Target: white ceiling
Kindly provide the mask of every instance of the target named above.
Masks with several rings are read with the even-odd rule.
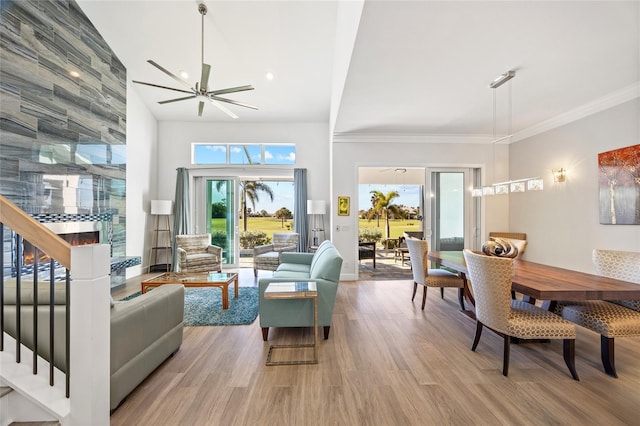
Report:
[[[623,99],[640,96],[640,1],[578,1],[556,2],[522,1],[407,1],[365,1],[360,21],[349,24],[357,33],[336,120],[335,132],[389,133],[445,135],[491,135],[493,131],[493,93],[497,96],[497,134],[507,133],[508,84],[494,91],[487,86],[495,77],[512,68],[518,72],[512,84],[512,120],[515,133],[602,99]],[[337,50],[351,48],[350,41],[338,39],[341,9],[336,1],[205,1],[209,11],[205,18],[205,62],[212,64],[211,89],[253,84],[255,90],[225,96],[260,107],[257,111],[231,105],[230,109],[240,116],[238,122],[329,122],[333,86],[341,87]],[[176,82],[145,61],[150,58],[175,74],[185,68],[190,74],[189,82],[199,81],[201,17],[197,9],[199,1],[111,1],[79,0],[79,4],[127,68],[129,78],[179,88]],[[206,105],[203,117],[198,117],[196,100],[160,105],[156,102],[181,96],[166,90],[133,84],[134,89],[159,120],[228,122],[233,120],[211,105]],[[274,72],[275,80],[266,81],[265,72]]]

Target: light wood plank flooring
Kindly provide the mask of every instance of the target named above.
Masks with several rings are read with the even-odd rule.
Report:
[[[269,343],[262,342],[259,320],[249,326],[185,327],[182,348],[142,383],[111,416],[111,425],[421,425],[429,424],[480,425],[515,424],[529,425],[554,424],[587,424],[610,425],[639,424],[640,390],[640,338],[616,339],[616,363],[619,379],[610,378],[602,371],[599,352],[599,336],[579,327],[576,347],[579,382],[572,380],[563,360],[561,342],[512,345],[509,377],[502,377],[502,340],[486,329],[475,353],[470,350],[475,325],[471,319],[459,312],[455,289],[445,289],[445,300],[440,299],[438,291],[430,290],[425,311],[420,310],[420,294],[411,302],[411,281],[340,282],[330,338],[320,342],[318,365],[290,366],[264,366],[269,344],[298,342],[311,338],[310,329],[271,329]],[[116,299],[139,289],[139,277],[113,293]],[[252,270],[241,269],[241,285],[256,285]]]

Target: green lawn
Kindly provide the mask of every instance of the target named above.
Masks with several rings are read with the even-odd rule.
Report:
[[[411,220],[390,220],[390,238],[398,238],[405,231],[422,231],[422,222],[414,219]],[[381,219],[379,228],[375,219],[370,221],[364,219],[359,219],[359,229],[367,228],[374,229],[379,229],[382,233],[382,238],[385,239],[386,228],[385,221]]]
[[[286,220],[283,227],[282,220],[271,217],[260,217],[258,218],[249,218],[247,224],[247,230],[263,230],[267,235],[271,235],[274,232],[292,232],[293,224],[293,220]],[[218,231],[223,232],[225,231],[226,219],[212,219],[212,232]],[[243,223],[241,219],[238,224],[241,231],[243,230]]]
[[[280,219],[268,217],[264,218],[248,218],[248,230],[261,230],[270,235],[274,232],[292,232],[293,220],[284,221],[284,228]],[[398,238],[404,231],[417,231],[421,230],[422,223],[417,220],[390,220],[390,238]],[[378,228],[376,219],[369,221],[365,219],[359,219],[359,228],[379,229],[382,233],[382,238],[385,238],[385,224],[384,220],[380,220],[380,225]],[[212,232],[218,231],[225,232],[226,219],[212,219]],[[242,220],[239,224],[242,231]],[[327,236],[330,234],[327,229]]]

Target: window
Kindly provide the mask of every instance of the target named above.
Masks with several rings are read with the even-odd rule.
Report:
[[[261,145],[229,145],[229,164],[260,164],[261,156]]]
[[[193,144],[193,153],[192,164],[227,164],[227,145]]]
[[[192,143],[192,163],[198,165],[222,165],[226,164],[233,165],[295,165],[296,146],[293,144],[220,144]]]
[[[264,164],[277,164],[281,165],[286,164],[295,164],[295,155],[296,153],[294,145],[264,145],[264,153],[265,151],[264,160],[265,158]]]

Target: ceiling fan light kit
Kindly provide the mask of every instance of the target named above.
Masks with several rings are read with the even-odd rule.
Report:
[[[166,104],[185,100],[196,99],[199,101],[198,108],[198,116],[202,116],[204,108],[205,102],[211,103],[231,118],[238,119],[237,115],[221,104],[221,102],[257,110],[258,108],[252,105],[218,96],[221,95],[243,91],[254,90],[253,86],[247,85],[223,89],[213,90],[209,90],[209,80],[211,69],[211,65],[204,63],[204,17],[207,12],[207,7],[203,4],[198,4],[198,10],[201,15],[202,32],[201,33],[201,76],[200,81],[193,86],[180,77],[172,73],[151,59],[146,61],[175,80],[187,89],[179,89],[161,85],[133,80],[134,83],[189,94],[186,96],[157,102],[160,104]]]

